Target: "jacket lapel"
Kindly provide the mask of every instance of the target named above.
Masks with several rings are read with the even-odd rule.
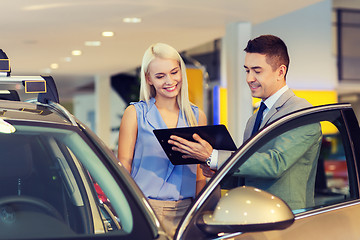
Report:
[[[266,115],[264,119],[261,124],[260,128],[264,127],[266,125],[273,120],[274,120],[274,117],[276,114],[291,97],[295,96],[295,95],[291,89],[288,89],[287,91],[283,93]],[[254,123],[253,124],[254,126]]]

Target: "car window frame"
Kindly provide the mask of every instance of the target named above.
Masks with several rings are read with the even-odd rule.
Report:
[[[117,231],[109,233],[85,235],[83,234],[70,236],[73,239],[81,239],[85,237],[90,237],[97,239],[112,239],[113,237],[116,239],[139,239],[143,236],[144,232],[149,232],[148,237],[155,239],[160,236],[166,235],[166,233],[161,229],[160,224],[155,214],[141,191],[132,179],[130,175],[121,165],[115,156],[106,146],[94,133],[79,122],[78,121],[78,126],[74,126],[66,124],[58,124],[58,123],[8,119],[7,122],[16,125],[16,124],[23,125],[56,128],[69,130],[75,132],[83,139],[99,158],[107,169],[112,178],[114,179],[126,198],[130,207],[131,212],[133,215],[133,229],[129,234],[122,231]],[[53,239],[61,239],[57,236],[54,236]],[[51,235],[48,239],[52,239]],[[99,202],[97,202],[100,209]]]
[[[276,131],[285,132],[287,129],[279,129],[283,126],[292,121],[296,124],[297,121],[303,117],[308,118],[311,116],[318,116],[320,120],[325,114],[337,111],[344,124],[344,131],[346,131],[350,145],[351,156],[353,164],[353,176],[349,176],[353,180],[348,184],[352,184],[353,193],[356,198],[355,200],[359,200],[359,167],[360,153],[358,153],[353,149],[356,147],[360,148],[359,140],[354,136],[360,132],[356,117],[352,109],[350,104],[344,103],[346,104],[332,104],[308,108],[293,112],[275,121],[264,128],[251,138],[242,144],[226,161],[222,166],[209,181],[202,191],[195,200],[192,206],[190,207],[180,223],[176,233],[174,239],[181,239],[190,232],[197,231],[197,230],[191,228],[197,228],[196,225],[195,220],[203,207],[210,202],[213,197],[216,188],[220,182],[234,166],[239,167],[245,162],[247,158],[256,151],[251,149],[258,149],[261,144],[269,138],[271,139],[271,135],[280,135],[274,132]],[[296,214],[296,216],[304,216],[309,212],[304,212],[302,213]],[[319,121],[328,121],[326,118]],[[349,126],[355,124],[357,125],[351,127]]]

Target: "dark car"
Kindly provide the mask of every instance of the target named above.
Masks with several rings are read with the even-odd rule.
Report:
[[[38,99],[27,102],[19,100],[19,96],[14,90],[1,92],[0,111],[0,239],[32,239],[68,237],[81,235],[102,234],[116,231],[126,239],[140,239],[144,237],[154,239],[164,235],[155,216],[141,192],[125,170],[120,166],[118,161],[111,151],[89,130],[59,104],[55,83],[51,77],[7,77],[0,77],[0,83],[8,85],[11,83],[24,85],[27,92],[40,92]]]
[[[355,239],[360,233],[357,223],[360,216],[360,191],[359,182],[360,148],[358,123],[350,104],[335,104],[304,109],[288,115],[271,124],[239,147],[210,180],[188,210],[178,228],[173,239]],[[111,151],[84,125],[59,104],[56,88],[52,77],[15,77],[5,76],[0,78],[0,83],[23,83],[27,92],[40,92],[36,100],[22,101],[13,90],[1,93],[0,108],[0,239],[169,239],[141,191]],[[323,136],[321,151],[317,163],[317,176],[314,194],[315,204],[298,209],[290,209],[287,203],[274,195],[260,189],[244,186],[239,175],[239,167],[256,153],[266,150],[270,144],[280,136],[300,127],[318,123],[331,125],[337,129],[336,134],[331,137],[336,140],[336,144],[329,144],[329,136]],[[328,151],[339,151],[342,157],[341,176],[329,173],[329,167],[333,160]],[[335,184],[340,178],[342,184]]]

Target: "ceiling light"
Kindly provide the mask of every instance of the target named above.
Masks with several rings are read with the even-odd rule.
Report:
[[[73,56],[80,56],[82,54],[81,50],[73,50],[72,53]]]
[[[32,5],[24,7],[23,8],[24,11],[33,11],[44,10],[56,8],[71,6],[73,4],[69,3],[53,3],[49,4],[37,5]]]
[[[123,22],[128,23],[139,23],[143,20],[141,18],[133,17],[129,18],[131,17],[127,18],[123,18]]]
[[[62,60],[65,62],[71,62],[72,58],[70,57],[64,57]]]
[[[50,65],[50,68],[53,69],[58,69],[59,65],[56,63],[54,63]]]
[[[103,33],[102,31],[102,36],[106,37],[110,37],[114,36],[114,32],[108,31],[104,31]]]
[[[99,41],[86,41],[85,44],[85,46],[101,46],[101,42]]]

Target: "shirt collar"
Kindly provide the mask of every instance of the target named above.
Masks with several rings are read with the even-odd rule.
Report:
[[[281,95],[289,89],[287,85],[286,85],[283,87],[274,94],[265,100],[264,102],[267,107],[267,110],[271,109],[275,103],[280,97]]]

